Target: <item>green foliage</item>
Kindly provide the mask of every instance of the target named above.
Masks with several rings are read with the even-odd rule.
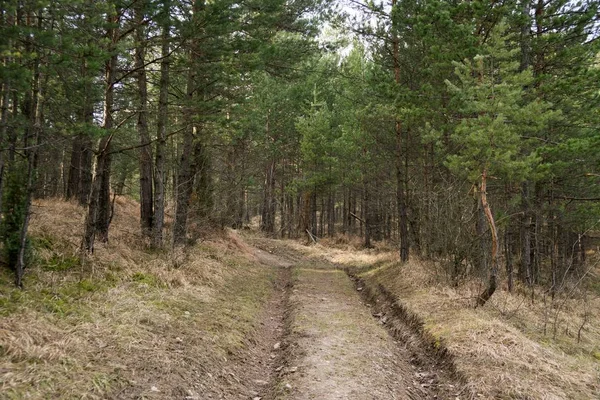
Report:
[[[25,206],[26,192],[26,168],[17,163],[7,171],[3,188],[2,210],[3,218],[0,226],[0,230],[3,246],[2,250],[4,259],[8,266],[12,269],[16,268],[17,263],[21,246],[21,235],[23,222],[25,219],[27,211]],[[28,243],[26,253],[28,259],[30,254],[30,247]]]
[[[53,254],[49,259],[40,265],[41,268],[46,271],[52,271],[59,272],[68,271],[77,267],[80,266],[80,260],[78,256],[72,255],[57,254]]]
[[[154,287],[161,287],[165,286],[163,282],[153,274],[141,272],[137,272],[133,274],[131,278],[133,282],[135,282],[149,286]]]
[[[537,154],[525,147],[527,142],[522,139],[524,131],[544,129],[555,113],[549,112],[550,105],[540,100],[528,101],[526,89],[534,80],[530,69],[520,71],[516,55],[518,50],[510,47],[511,36],[506,35],[506,28],[504,24],[500,24],[495,27],[480,54],[461,63],[455,63],[459,83],[455,84],[447,80],[456,107],[461,113],[460,122],[451,136],[460,149],[457,153],[449,155],[447,165],[451,170],[473,182],[477,181],[482,171],[487,170],[490,175],[511,182],[520,182],[530,178],[534,167],[539,160]]]

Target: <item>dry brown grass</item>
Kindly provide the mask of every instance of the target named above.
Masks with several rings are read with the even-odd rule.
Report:
[[[51,200],[37,202],[31,226],[36,262],[27,272],[24,291],[13,288],[11,275],[3,270],[0,275],[0,397],[9,399],[84,398],[206,398],[209,394],[216,398],[245,392],[246,388],[240,374],[239,359],[257,325],[262,306],[271,293],[274,270],[258,266],[250,248],[232,232],[215,233],[210,241],[197,244],[185,252],[160,252],[147,250],[138,233],[138,204],[125,198],[118,198],[109,244],[97,244],[95,253],[82,263],[77,258],[84,216],[83,209],[73,203]]]
[[[485,308],[473,308],[475,296],[481,291],[482,282],[466,281],[456,288],[449,285],[440,267],[430,262],[412,261],[405,265],[400,265],[397,254],[378,250],[356,250],[329,248],[319,245],[307,247],[292,242],[292,247],[312,257],[324,259],[343,266],[365,269],[369,265],[375,267],[363,274],[364,278],[376,284],[380,283],[393,293],[412,311],[424,320],[426,329],[447,346],[455,356],[458,371],[467,377],[473,393],[479,393],[482,399],[595,399],[600,391],[600,302],[597,291],[573,291],[569,298],[559,297],[553,302],[537,293],[535,303],[531,303],[529,291],[519,288],[512,294],[504,290],[497,291]],[[577,334],[585,316],[587,320],[581,331],[581,339],[578,343]],[[555,317],[557,329],[555,334],[554,325]]]

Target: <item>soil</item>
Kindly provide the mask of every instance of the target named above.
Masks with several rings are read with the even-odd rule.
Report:
[[[389,311],[390,305],[383,305],[388,299],[374,295],[375,291],[366,290],[364,281],[354,282],[346,273],[327,261],[310,259],[281,242],[254,238],[255,254],[262,264],[282,269],[277,284],[277,293],[265,309],[258,348],[251,370],[256,371],[250,398],[254,400],[363,399],[465,399],[469,397],[461,390],[465,385],[455,373],[450,359],[430,350],[427,343],[411,326],[411,321],[402,321],[403,315]]]

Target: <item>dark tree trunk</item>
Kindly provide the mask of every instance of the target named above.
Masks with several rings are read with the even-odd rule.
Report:
[[[279,192],[280,204],[280,232],[279,234],[281,238],[285,237],[287,229],[289,224],[288,220],[287,205],[285,191],[285,184],[286,162],[284,158],[281,164],[280,189],[279,187],[280,193]]]
[[[110,184],[111,158],[111,144],[114,132],[112,131],[114,126],[112,111],[114,100],[114,86],[117,62],[117,55],[113,55],[107,62],[105,68],[104,118],[103,124],[104,136],[100,142],[96,158],[96,169],[93,180],[85,226],[84,237],[82,243],[82,250],[92,254],[96,235],[101,242],[108,242],[108,234],[111,217]],[[115,12],[108,15],[107,20],[110,27],[107,32],[107,36],[111,41],[111,49],[115,49],[119,36],[116,26],[119,22],[119,13],[116,9]]]
[[[265,176],[263,190],[263,198],[261,214],[261,223],[260,227],[262,231],[269,233],[274,233],[275,207],[275,159],[272,157],[265,169]],[[270,138],[270,109],[267,113],[265,127],[265,137]]]
[[[400,258],[403,263],[409,260],[409,243],[407,213],[407,195],[405,188],[407,178],[404,173],[403,158],[406,148],[403,149],[402,125],[400,120],[396,120],[395,124],[396,142],[396,168],[397,190],[397,203],[399,219]],[[394,76],[396,84],[400,85],[400,81],[399,46],[399,39],[394,31],[392,40],[393,42],[393,56]],[[396,5],[396,0],[392,0],[392,7]]]
[[[94,175],[86,219],[82,249],[88,253],[93,253],[94,249],[95,239],[97,235],[101,241],[107,240],[107,236],[102,236],[101,229],[108,224],[110,201],[104,192],[106,183],[105,177],[107,169],[110,172],[110,143],[113,137],[109,135],[101,139],[97,156],[96,157],[96,171]],[[102,217],[107,219],[101,222]]]
[[[318,229],[317,229],[319,238],[320,237],[324,237],[325,213],[325,203],[324,196],[320,195],[320,206]]]
[[[349,230],[352,235],[356,234],[356,220],[352,215],[352,214],[357,215],[357,206],[356,193],[351,189],[349,193],[349,198],[350,208],[351,214],[349,214]]]
[[[507,281],[508,291],[511,292],[513,287],[513,268],[512,249],[513,243],[510,225],[506,227],[505,236],[505,261],[506,265]]]
[[[11,84],[8,73],[3,80],[1,88],[1,95],[0,102],[1,100],[0,119],[0,146],[4,147],[5,143],[7,143],[8,130],[9,114],[10,114],[9,105],[11,88]],[[5,166],[5,152],[0,150],[0,210],[2,210],[3,189]],[[12,41],[9,39],[6,48],[6,55],[3,57],[7,65],[12,61],[10,55],[12,47]],[[14,23],[13,19],[9,16],[2,15],[2,22],[7,28]]]
[[[488,228],[484,208],[481,197],[477,199],[476,209],[477,215],[476,225],[477,239],[477,245],[478,247],[476,253],[475,260],[478,269],[478,273],[482,275],[488,272],[488,261],[487,254],[489,253],[488,246],[488,240],[486,235]]]
[[[364,223],[364,248],[372,248],[371,239],[371,230],[370,203],[370,199],[369,190],[366,183],[363,186],[363,212],[362,212]]]
[[[83,152],[82,147],[82,135],[77,135],[73,140],[69,168],[69,173],[68,178],[67,189],[65,195],[66,199],[70,199],[78,196],[79,192],[80,177],[82,158]]]
[[[301,195],[301,199],[299,198],[302,202],[300,203],[298,208],[300,213],[299,220],[299,230],[301,236],[307,235],[310,231],[311,215],[311,205],[312,193],[306,189]]]
[[[82,139],[79,178],[78,192],[77,196],[79,204],[83,206],[87,206],[91,190],[92,182],[92,167],[93,157],[92,140],[89,136],[85,135]],[[93,117],[91,112],[89,114],[90,125]]]
[[[310,218],[311,232],[316,238],[317,234],[317,228],[318,230],[317,221],[318,221],[317,216],[317,194],[316,190],[317,189],[313,190],[311,194],[310,209]]]
[[[186,95],[187,104],[184,111],[184,119],[186,126],[183,137],[183,141],[180,161],[177,176],[175,220],[173,230],[173,246],[186,245],[189,207],[194,185],[194,181],[196,169],[194,153],[198,134],[198,127],[197,123],[194,119],[194,112],[193,105],[194,101],[197,97],[195,85],[196,85],[196,72],[194,62],[195,51],[191,50],[188,53],[190,66],[189,67],[186,87],[187,97]]]
[[[27,172],[25,184],[26,185],[22,217],[19,235],[19,244],[17,261],[15,267],[16,275],[15,286],[22,287],[22,281],[26,265],[25,257],[27,246],[28,230],[31,212],[30,212],[33,195],[35,188],[35,181],[38,151],[40,143],[41,129],[43,118],[42,112],[43,108],[42,99],[43,97],[42,78],[38,57],[34,63],[32,70],[33,74],[31,93],[26,106],[28,112],[24,113],[28,120],[28,125],[25,131],[24,145],[27,161]],[[42,22],[41,12],[38,17],[38,28],[41,28]]]
[[[177,177],[175,218],[173,230],[173,246],[186,244],[188,212],[193,188],[194,175],[193,156],[193,149],[194,135],[196,127],[192,125],[191,115],[188,115],[188,121],[189,125],[184,134],[182,150]]]
[[[67,199],[76,198],[81,206],[87,206],[91,189],[93,152],[92,147],[92,140],[89,135],[85,130],[93,125],[93,103],[91,97],[92,85],[91,80],[88,76],[88,70],[87,63],[84,61],[81,68],[82,74],[85,80],[83,102],[80,111],[79,119],[85,128],[73,140],[69,169],[67,188],[65,195]]]
[[[170,15],[170,0],[163,0],[163,14],[164,22],[161,33],[161,57],[163,57],[160,67],[159,96],[157,123],[157,138],[155,156],[154,189],[155,191],[154,201],[153,234],[153,245],[160,248],[163,244],[164,213],[165,203],[165,183],[166,179],[165,160],[166,136],[166,129],[168,118],[168,103],[169,73],[170,61],[168,56],[170,49],[169,43],[170,27],[169,17]]]
[[[151,143],[148,125],[148,106],[147,75],[145,65],[146,43],[146,32],[144,24],[144,14],[143,2],[137,2],[135,9],[136,28],[135,33],[136,44],[135,53],[135,61],[134,66],[137,71],[138,109],[137,129],[140,143],[139,153],[140,191],[140,222],[142,235],[146,237],[151,237],[152,233],[154,216],[153,207],[153,174],[152,155],[150,143]]]
[[[486,219],[488,223],[492,241],[491,250],[491,260],[487,288],[478,296],[477,303],[478,306],[483,306],[491,297],[494,293],[497,287],[498,263],[498,234],[494,218],[487,200],[487,171],[484,169],[482,173],[481,184],[480,188],[481,202]]]
[[[195,190],[197,202],[196,209],[197,217],[204,222],[212,218],[213,206],[211,172],[211,165],[207,147],[202,140],[202,135],[196,135],[196,141],[194,147],[194,167],[193,172],[195,176]]]
[[[521,195],[522,200],[521,205],[521,222],[520,227],[521,249],[521,258],[519,274],[521,281],[530,285],[533,283],[531,267],[531,216],[529,204],[529,187],[528,183],[523,183]]]
[[[335,213],[335,193],[330,189],[328,196],[328,202],[327,200],[328,208],[328,213],[327,211],[328,219],[328,234],[331,238],[335,235],[335,222],[336,218]]]
[[[349,211],[348,192],[347,188],[344,187],[342,188],[343,200],[341,217],[342,221],[342,232],[343,234],[347,234],[349,229],[349,217],[350,219]]]

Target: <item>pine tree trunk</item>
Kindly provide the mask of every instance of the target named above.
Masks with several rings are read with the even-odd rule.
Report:
[[[136,23],[135,36],[136,42],[134,67],[137,71],[138,109],[137,129],[140,142],[139,154],[140,192],[140,223],[142,235],[146,237],[152,237],[154,212],[153,211],[153,165],[148,124],[148,103],[147,76],[145,64],[146,44],[146,33],[144,25],[144,16],[143,2],[137,2],[135,8],[135,15]]]
[[[197,200],[196,209],[197,217],[205,223],[212,218],[213,204],[213,199],[211,175],[211,166],[208,152],[208,148],[203,142],[202,135],[198,134],[197,133],[194,148],[194,167],[193,171],[195,178],[195,192]]]
[[[22,281],[26,265],[25,257],[28,245],[27,240],[28,230],[31,213],[31,206],[35,185],[35,178],[38,148],[40,143],[40,134],[42,119],[41,89],[39,86],[40,76],[39,71],[36,78],[36,82],[37,89],[34,89],[35,103],[35,115],[32,124],[32,134],[31,141],[33,148],[27,151],[27,172],[25,200],[23,215],[24,218],[22,223],[19,240],[19,250],[16,268],[16,277],[15,284],[19,287],[23,287]],[[29,147],[26,141],[25,147]]]
[[[285,166],[285,160],[286,159],[282,160],[280,183],[280,201],[280,234],[279,234],[281,238],[285,237],[288,226],[287,209],[286,197],[285,192],[285,175],[286,171]]]
[[[192,192],[194,175],[192,169],[192,151],[194,132],[195,127],[189,127],[184,134],[183,148],[179,165],[179,171],[177,175],[176,200],[176,204],[175,217],[173,231],[173,245],[182,245],[186,243],[188,213],[190,200]]]
[[[348,233],[349,223],[348,225],[349,211],[348,192],[347,188],[343,187],[342,186],[342,190],[343,200],[341,213],[342,225],[342,232],[344,235]]]
[[[93,158],[92,139],[86,134],[82,139],[81,148],[82,154],[81,152],[79,179],[78,192],[78,201],[81,206],[88,206],[92,183],[92,175],[93,173],[92,168]],[[88,115],[89,123],[90,125],[92,123],[93,113],[91,110]]]
[[[319,237],[324,237],[324,232],[325,232],[324,228],[325,222],[325,203],[324,196],[320,195],[320,208],[319,217],[318,222],[319,220],[317,232]]]
[[[522,186],[521,199],[522,197],[521,208],[522,212],[520,228],[521,246],[521,258],[519,274],[521,281],[530,285],[533,283],[531,267],[531,219],[529,201],[529,186],[526,181]]]
[[[89,198],[88,211],[86,218],[84,234],[82,245],[82,250],[88,253],[93,253],[94,249],[95,240],[101,229],[100,218],[108,218],[106,209],[110,204],[102,194],[105,187],[105,180],[103,179],[110,164],[110,157],[109,153],[112,136],[108,135],[101,139],[97,156],[96,157],[96,169]],[[105,210],[101,212],[100,211],[104,206]],[[99,236],[101,240],[105,238]]]
[[[350,212],[348,216],[349,220],[349,230],[350,234],[355,235],[356,233],[356,220],[353,216],[357,216],[357,204],[356,193],[354,190],[350,189],[349,196],[349,208]]]
[[[2,85],[1,103],[0,120],[0,147],[5,145],[8,132],[9,104],[10,82],[6,76]],[[0,210],[2,210],[3,187],[4,181],[5,159],[4,155],[4,151],[0,151]]]
[[[476,208],[477,217],[476,224],[476,228],[478,243],[477,253],[475,259],[477,264],[478,272],[482,275],[488,272],[488,255],[489,251],[488,240],[486,233],[488,229],[488,225],[481,197],[475,201],[477,201]]]
[[[409,259],[409,241],[408,230],[407,211],[406,198],[404,190],[405,183],[404,182],[405,178],[403,172],[403,168],[401,158],[401,130],[397,131],[397,145],[398,155],[397,153],[398,163],[396,172],[397,184],[397,191],[396,196],[399,219],[399,223],[400,253],[400,258],[402,262],[407,262]],[[396,123],[397,129],[399,129],[399,123]]]
[[[111,213],[110,188],[111,154],[111,144],[114,132],[112,132],[114,124],[112,112],[114,100],[114,86],[117,62],[117,55],[113,54],[107,62],[105,68],[104,118],[103,125],[104,135],[99,144],[99,149],[96,156],[96,169],[94,175],[88,208],[82,245],[82,249],[89,253],[93,252],[96,235],[101,242],[107,242]],[[118,29],[114,26],[119,23],[119,12],[116,10],[107,16],[107,23],[112,27],[108,29],[107,34],[111,41],[111,49],[114,50],[118,40]]]
[[[9,115],[10,113],[9,106],[11,87],[11,82],[7,73],[2,82],[0,102],[0,146],[4,147],[7,140]],[[2,210],[3,188],[4,183],[5,161],[4,151],[0,151],[0,211]],[[6,55],[2,58],[3,66],[5,67],[12,62],[10,55],[12,50],[12,40],[7,40],[5,51]],[[9,27],[14,23],[13,18],[7,13],[1,13],[0,15],[2,26]]]
[[[513,270],[512,247],[512,234],[510,229],[510,225],[506,227],[505,236],[505,261],[506,265],[507,281],[508,291],[512,293],[513,285]]]
[[[165,160],[166,136],[166,130],[168,118],[168,103],[169,75],[170,61],[168,57],[170,50],[169,42],[170,30],[170,24],[169,20],[170,10],[170,0],[163,0],[163,18],[165,18],[161,33],[161,54],[162,60],[160,66],[159,97],[157,121],[157,140],[156,145],[154,183],[155,195],[154,199],[153,236],[153,245],[160,248],[163,244],[164,213],[165,205],[165,183],[166,179]]]
[[[405,186],[405,181],[407,178],[404,174],[403,158],[404,154],[402,139],[402,126],[401,121],[396,120],[395,124],[396,142],[396,168],[397,190],[397,203],[399,219],[400,256],[401,262],[407,262],[409,258],[409,242],[408,231],[407,210]],[[395,30],[392,33],[394,77],[396,84],[400,85],[401,82],[399,58],[399,39]],[[392,0],[392,7],[396,6],[397,0]],[[396,28],[393,25],[392,29]]]
[[[188,56],[191,64],[188,71],[187,88],[187,103],[184,113],[184,119],[186,126],[183,137],[182,151],[177,176],[175,218],[173,228],[173,246],[182,245],[186,244],[188,214],[193,187],[195,171],[193,152],[194,148],[194,141],[197,131],[197,126],[194,120],[193,109],[192,105],[195,98],[195,73],[192,61],[193,51],[190,51]]]
[[[364,223],[364,248],[372,248],[371,241],[371,229],[370,202],[369,190],[365,182],[363,185],[363,212],[362,212]]]
[[[65,196],[66,199],[70,199],[75,197],[79,194],[80,174],[81,169],[82,147],[82,135],[78,134],[77,136],[73,138],[72,145],[69,168],[68,181]]]
[[[482,207],[489,226],[492,241],[491,254],[491,261],[487,288],[478,296],[477,303],[478,306],[483,306],[490,298],[494,293],[497,287],[498,263],[498,234],[493,215],[487,199],[487,171],[485,168],[482,173],[480,191]]]
[[[328,213],[327,211],[328,219],[328,236],[333,237],[335,234],[335,194],[332,189],[330,189],[328,194],[328,198],[327,202],[328,206]]]
[[[299,230],[301,236],[307,235],[310,230],[311,209],[311,205],[312,193],[306,189],[301,195],[301,199],[299,198],[302,202],[300,203],[298,208],[300,213],[299,220]]]
[[[275,189],[275,161],[273,157],[265,169],[265,176],[263,190],[263,198],[261,216],[261,223],[260,228],[263,232],[272,233],[274,232],[274,221]],[[270,139],[270,109],[267,112],[265,127],[265,137]]]
[[[310,211],[310,218],[311,232],[313,236],[317,237],[318,222],[317,215],[317,193],[316,188],[311,192]]]
[[[92,140],[87,132],[81,131],[73,140],[69,166],[69,170],[67,186],[65,197],[68,199],[76,198],[80,205],[86,206],[88,202],[88,198],[90,194],[92,177],[92,160],[93,156],[92,145]],[[88,75],[87,61],[82,61],[81,72],[82,76],[85,81],[84,90],[83,101],[78,118],[84,127],[90,127],[93,123],[93,116],[94,112],[91,98],[91,80]]]
[[[26,129],[23,143],[27,160],[27,172],[25,184],[26,188],[22,213],[22,219],[19,235],[19,244],[17,260],[15,267],[16,275],[15,284],[19,287],[23,287],[22,281],[26,265],[25,257],[27,249],[28,230],[31,212],[30,212],[33,195],[35,188],[35,179],[37,160],[37,156],[40,143],[41,128],[43,119],[42,111],[43,109],[42,97],[43,99],[42,76],[38,58],[34,62],[32,70],[33,75],[31,95],[28,99],[24,114],[29,119],[28,124]],[[40,12],[38,19],[38,29],[42,24],[42,17]],[[32,20],[29,14],[27,20]]]

